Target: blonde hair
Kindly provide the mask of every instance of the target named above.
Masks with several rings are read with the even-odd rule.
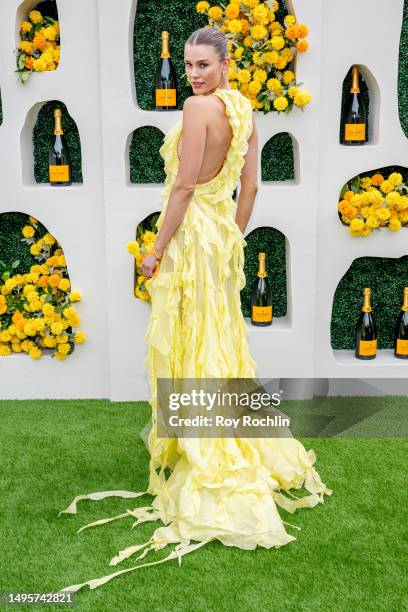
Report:
[[[196,45],[210,45],[214,47],[221,61],[228,57],[228,50],[227,39],[223,31],[217,28],[212,27],[208,28],[203,27],[194,31],[187,40],[185,44]]]

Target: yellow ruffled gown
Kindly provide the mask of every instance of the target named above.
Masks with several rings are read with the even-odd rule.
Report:
[[[246,242],[235,221],[236,204],[231,197],[239,181],[252,128],[252,108],[248,99],[235,89],[217,89],[212,92],[223,100],[233,133],[230,149],[218,175],[207,183],[198,184],[183,220],[166,247],[158,273],[146,283],[152,299],[151,316],[145,338],[148,349],[146,364],[151,392],[152,420],[147,440],[150,457],[150,476],[147,490],[142,492],[108,491],[77,496],[63,513],[76,513],[76,503],[82,499],[97,500],[112,496],[134,498],[148,493],[154,496],[153,505],[138,507],[121,514],[86,525],[82,529],[130,516],[137,518],[134,524],[160,519],[165,526],[157,527],[149,541],[123,549],[109,562],[112,566],[142,550],[137,559],[144,558],[150,549],[158,550],[169,544],[176,545],[166,558],[145,563],[62,589],[75,592],[85,585],[95,589],[121,573],[179,558],[215,539],[226,545],[246,549],[279,547],[297,538],[286,532],[276,505],[290,512],[303,507],[313,507],[332,492],[322,482],[313,465],[316,459],[313,450],[306,451],[302,444],[292,437],[278,438],[158,438],[156,434],[157,396],[157,378],[255,378],[256,363],[250,354],[247,341],[247,330],[240,304],[240,291],[245,285],[243,248]],[[168,132],[160,151],[165,162],[166,180],[163,192],[164,206],[157,222],[159,229],[163,221],[168,199],[178,168],[177,144],[181,134],[182,120]],[[304,486],[311,494],[298,498],[288,491]],[[166,480],[165,467],[170,468],[171,474]]]

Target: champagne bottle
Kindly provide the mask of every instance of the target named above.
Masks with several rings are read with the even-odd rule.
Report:
[[[51,185],[71,185],[71,162],[69,149],[65,139],[62,127],[61,110],[59,107],[54,110],[54,118],[55,124],[54,133],[55,137],[49,152],[49,180]]]
[[[156,110],[176,110],[176,96],[177,84],[176,73],[170,56],[169,47],[169,33],[166,31],[162,31],[162,50],[156,74],[155,82],[154,105]]]
[[[377,328],[370,302],[370,297],[371,291],[369,287],[364,287],[364,301],[355,329],[355,357],[361,359],[372,359],[376,357],[377,345]]]
[[[394,356],[403,359],[408,359],[408,287],[404,287],[404,297],[402,306],[396,322],[394,342]]]
[[[256,326],[267,326],[272,324],[272,292],[265,268],[265,252],[259,252],[258,258],[259,264],[257,275],[257,278],[254,283],[252,291],[251,306],[251,323]]]
[[[359,83],[359,70],[358,65],[353,65],[352,70],[352,85],[345,106],[343,118],[342,140],[340,141],[345,145],[364,145],[367,141],[367,118],[365,106],[360,92]]]

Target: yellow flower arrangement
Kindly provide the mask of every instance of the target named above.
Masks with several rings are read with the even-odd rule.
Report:
[[[0,356],[8,356],[13,353],[25,352],[34,360],[40,359],[46,349],[51,351],[51,356],[62,361],[71,353],[75,344],[84,344],[87,335],[82,331],[73,332],[71,328],[80,326],[80,318],[75,308],[71,303],[81,301],[81,292],[70,292],[71,285],[67,274],[66,263],[61,246],[51,234],[46,233],[36,241],[35,235],[39,228],[38,220],[29,216],[29,221],[22,229],[22,241],[34,251],[34,255],[39,263],[31,266],[27,274],[14,274],[18,262],[8,265],[0,261]]]
[[[305,52],[308,47],[307,36],[309,32],[306,24],[298,24],[295,15],[288,14],[282,18],[279,14],[279,1],[245,0],[229,0],[226,4],[221,3],[211,6],[209,2],[199,1],[196,5],[197,12],[208,16],[209,26],[220,29],[224,32],[228,41],[229,55],[231,59],[228,73],[231,88],[237,89],[250,99],[253,109],[261,109],[264,113],[273,112],[290,112],[294,107],[303,108],[311,101],[311,94],[297,86],[292,64],[298,53]],[[233,58],[235,65],[231,63]]]
[[[343,187],[338,205],[338,212],[343,224],[348,225],[350,236],[369,236],[375,228],[387,227],[391,231],[397,232],[403,227],[408,227],[408,184],[400,172],[393,172],[386,179],[381,173],[375,173],[370,176],[358,176]]]
[[[129,241],[126,246],[128,253],[134,256],[135,263],[136,279],[136,283],[134,289],[134,295],[143,301],[151,302],[150,294],[148,292],[144,284],[148,277],[143,274],[142,261],[147,254],[152,252],[155,243],[157,230],[155,223],[159,214],[157,213],[147,221],[146,221],[138,226],[136,240]]]
[[[28,18],[20,24],[20,41],[17,50],[17,68],[16,72],[20,75],[21,82],[26,82],[32,72],[37,72],[52,71],[56,69],[60,60],[60,38],[59,22],[50,17],[43,16],[40,11],[34,10],[29,12]],[[206,2],[204,4],[210,6]]]

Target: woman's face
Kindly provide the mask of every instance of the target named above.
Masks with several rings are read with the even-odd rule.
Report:
[[[229,57],[221,61],[214,46],[210,45],[194,45],[186,44],[184,55],[186,75],[191,83],[194,94],[208,94],[215,90],[218,86],[228,85],[228,69]],[[224,70],[225,78],[221,75]]]

